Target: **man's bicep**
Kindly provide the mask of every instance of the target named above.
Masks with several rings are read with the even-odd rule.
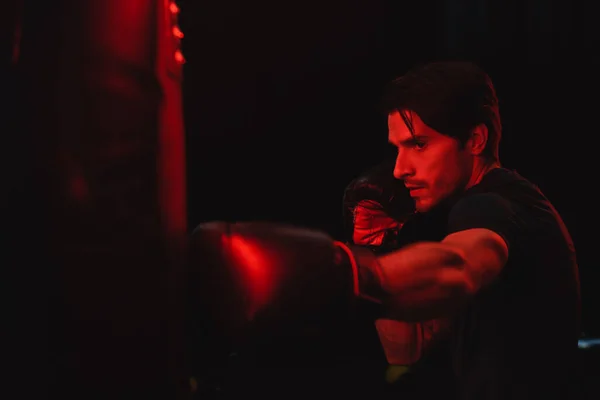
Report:
[[[475,228],[453,233],[447,236],[442,242],[455,248],[464,260],[464,271],[469,284],[469,292],[473,293],[477,291],[494,280],[498,275],[508,260],[509,248],[505,239],[497,233],[491,230],[483,228]]]
[[[497,193],[481,193],[467,196],[460,200],[451,210],[448,222],[448,235],[444,241],[448,244],[452,243],[457,246],[466,258],[466,270],[473,290],[478,290],[483,286],[491,282],[500,272],[508,260],[509,250],[517,245],[517,239],[522,236],[518,215],[518,205]]]

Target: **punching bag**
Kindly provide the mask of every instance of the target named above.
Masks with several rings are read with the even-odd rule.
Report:
[[[46,298],[38,317],[47,323],[49,366],[44,372],[52,395],[82,398],[183,398],[187,393],[182,344],[182,284],[185,264],[186,220],[184,133],[181,99],[183,57],[180,50],[179,7],[169,0],[64,0],[37,2],[24,1],[20,52],[17,64],[21,107],[24,115],[15,144],[16,181],[22,182],[13,197],[22,212],[17,236],[29,251],[20,258],[23,267],[35,266],[35,281]]]

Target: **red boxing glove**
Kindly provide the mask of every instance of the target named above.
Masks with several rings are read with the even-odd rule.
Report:
[[[348,242],[360,246],[367,246],[377,253],[386,253],[399,247],[398,232],[403,225],[414,213],[414,203],[409,192],[401,181],[394,178],[393,173],[394,164],[390,162],[384,162],[368,170],[350,182],[344,191],[343,202],[344,225]]]

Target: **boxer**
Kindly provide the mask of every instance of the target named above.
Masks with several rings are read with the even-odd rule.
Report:
[[[569,232],[555,208],[536,186],[513,171],[501,167],[498,155],[501,127],[498,100],[490,77],[474,64],[466,62],[438,62],[417,67],[392,83],[386,99],[390,142],[399,149],[393,175],[404,182],[419,214],[438,214],[442,238],[420,240],[383,255],[375,255],[371,250],[341,243],[323,233],[282,224],[259,222],[202,224],[196,231],[193,245],[204,261],[196,266],[200,277],[215,279],[198,294],[210,319],[221,333],[240,338],[248,326],[272,328],[271,333],[285,332],[285,325],[316,323],[333,310],[343,311],[342,302],[350,308],[357,300],[377,303],[393,318],[408,322],[452,317],[452,363],[460,399],[572,399],[570,373],[554,366],[569,365],[576,361],[580,310],[579,281],[575,250]],[[526,340],[525,332],[544,332],[534,341]]]

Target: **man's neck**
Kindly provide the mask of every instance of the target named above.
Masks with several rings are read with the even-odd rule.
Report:
[[[469,181],[465,189],[468,189],[480,183],[483,178],[488,172],[492,170],[500,167],[499,162],[492,162],[485,160],[480,159],[476,159],[473,165],[473,172]]]

